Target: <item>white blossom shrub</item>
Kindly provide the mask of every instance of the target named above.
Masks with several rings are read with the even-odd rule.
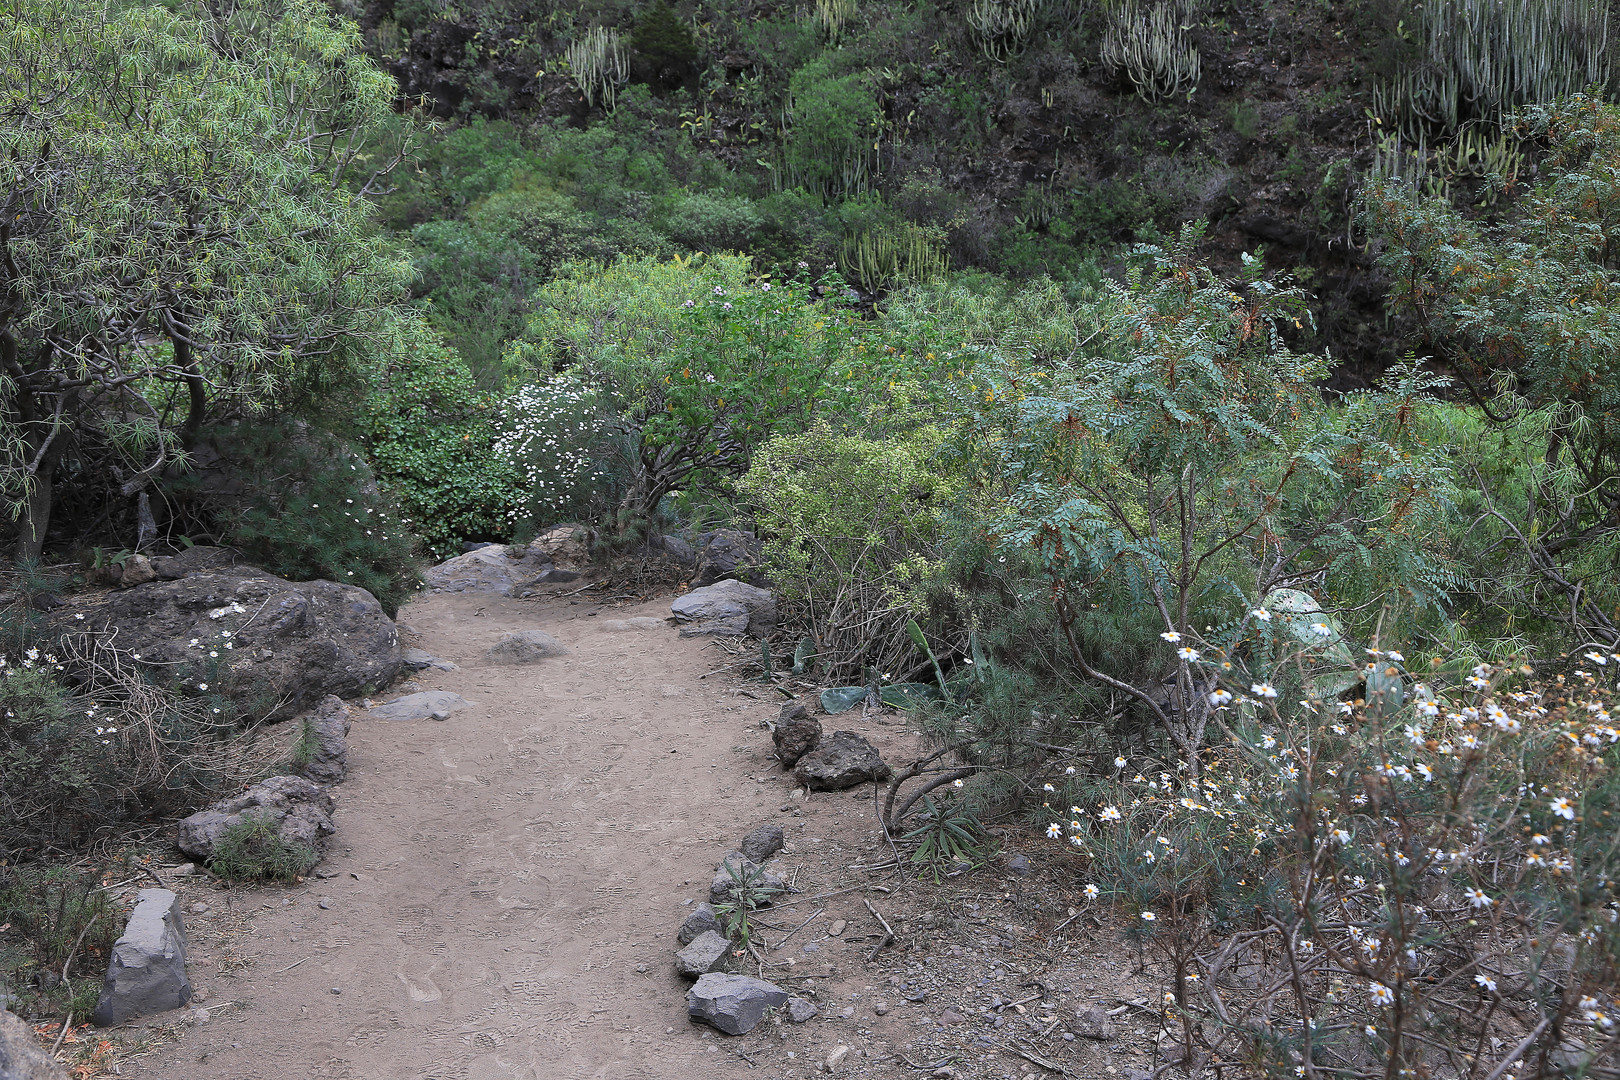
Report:
[[[1072,852],[1089,898],[1111,900],[1124,910],[1139,946],[1162,957],[1169,978],[1161,1006],[1170,1060],[1246,1076],[1332,1078],[1432,1076],[1492,1078],[1620,1075],[1620,780],[1620,733],[1612,712],[1620,657],[1613,646],[1587,648],[1571,672],[1547,677],[1528,667],[1435,657],[1411,665],[1400,651],[1373,648],[1361,669],[1344,670],[1345,653],[1328,618],[1318,617],[1320,644],[1298,647],[1264,606],[1242,621],[1247,634],[1215,644],[1179,634],[1167,643],[1210,675],[1212,720],[1226,740],[1204,752],[1201,770],[1118,756],[1113,777],[1100,783],[1054,776],[1037,828]]]
[[[526,494],[522,502],[507,508],[506,515],[514,529],[542,527],[572,518],[592,518],[609,504],[616,492],[617,426],[602,405],[599,395],[576,377],[568,375],[521,386],[503,401],[494,420],[493,454],[518,477],[518,489]]]

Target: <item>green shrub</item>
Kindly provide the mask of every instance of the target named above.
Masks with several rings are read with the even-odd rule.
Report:
[[[630,40],[632,70],[636,79],[661,88],[670,89],[685,85],[695,74],[699,57],[698,48],[690,30],[665,0],[659,0],[637,18]]]
[[[603,521],[617,507],[628,484],[628,450],[621,427],[605,410],[599,396],[570,373],[520,387],[502,402],[494,424],[493,455],[516,474],[527,493],[525,504],[509,511],[515,533],[535,533],[556,523]]]
[[[395,499],[379,487],[365,458],[337,437],[307,424],[283,420],[242,422],[214,431],[209,437],[233,462],[242,487],[218,512],[224,542],[239,549],[251,562],[292,581],[321,579],[359,586],[374,594],[390,616],[413,594],[419,581],[415,537]]]
[[[83,1020],[98,999],[110,949],[121,931],[121,922],[96,874],[61,866],[15,865],[0,860],[0,933],[0,992],[16,999],[5,1003],[8,1011],[32,1017],[68,1012]]]
[[[289,882],[308,874],[320,860],[320,854],[308,845],[282,839],[277,832],[277,822],[269,815],[249,814],[244,815],[227,829],[217,842],[209,866],[214,873],[229,880],[269,880]]]
[[[874,186],[882,162],[875,144],[881,137],[883,118],[865,73],[835,75],[836,67],[829,58],[810,63],[793,75],[789,85],[787,134],[783,145],[782,178],[787,185],[802,187],[825,198],[864,194]]]
[[[399,499],[405,519],[435,561],[458,554],[461,540],[501,540],[508,536],[514,510],[522,506],[526,495],[520,476],[493,453],[494,421],[500,399],[479,389],[462,359],[419,326],[410,326],[406,346],[396,350],[389,366],[374,373],[371,391],[359,404],[352,424],[380,484]]]
[[[253,737],[256,717],[247,722],[219,698],[185,698],[152,685],[110,640],[90,634],[70,634],[48,647],[31,646],[0,660],[0,862],[52,850],[73,850],[128,822],[186,813],[258,773],[267,765],[270,751]]]
[[[536,310],[524,341],[514,347],[512,360],[539,372],[566,368],[594,389],[631,441],[629,484],[621,501],[624,524],[652,518],[665,497],[744,472],[754,449],[779,432],[799,427],[818,412],[855,415],[861,403],[884,393],[872,376],[887,369],[888,354],[856,340],[854,319],[837,305],[836,284],[756,279],[746,258],[715,256],[668,261],[624,259],[610,266],[570,266],[535,296]]]
[[[938,570],[942,519],[953,498],[953,480],[939,468],[940,433],[929,427],[889,441],[838,434],[824,421],[801,435],[779,435],[760,448],[737,488],[752,508],[765,540],[761,561],[775,588],[788,624],[808,635],[814,644],[820,678],[864,684],[871,669],[898,681],[909,681],[908,668],[928,669],[928,659],[918,654],[905,629],[909,620],[928,617],[928,589]]]

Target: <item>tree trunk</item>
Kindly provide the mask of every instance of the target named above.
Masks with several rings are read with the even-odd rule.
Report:
[[[32,564],[40,559],[49,525],[52,506],[55,453],[48,452],[35,475],[33,486],[26,494],[18,523],[18,535],[15,553],[18,562]]]

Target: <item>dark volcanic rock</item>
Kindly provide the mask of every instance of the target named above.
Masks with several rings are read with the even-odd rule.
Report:
[[[26,1023],[8,1011],[0,1008],[0,1080],[67,1080],[67,1073],[47,1055]]]
[[[854,732],[838,731],[800,759],[795,768],[795,777],[812,790],[842,790],[866,781],[884,779],[891,775],[891,770],[868,741]]]
[[[401,655],[395,627],[372,594],[358,587],[325,581],[294,583],[251,567],[199,571],[175,580],[158,580],[114,593],[84,621],[70,622],[58,616],[62,629],[116,635],[117,645],[166,679],[175,679],[185,690],[208,688],[276,718],[294,715],[330,694],[350,698],[388,685],[401,669]]]
[[[107,1026],[132,1017],[172,1010],[188,1003],[193,993],[186,971],[186,940],[176,894],[168,889],[141,889],[128,924],[114,946],[98,1003],[90,1018],[96,1026]]]
[[[819,721],[811,715],[803,704],[795,703],[783,706],[772,735],[776,755],[785,768],[790,768],[802,757],[820,744],[823,734],[823,730]]]
[[[350,726],[348,708],[342,700],[334,695],[329,695],[298,722],[307,726],[311,744],[309,758],[299,771],[318,783],[328,784],[340,781],[347,775],[347,736]]]

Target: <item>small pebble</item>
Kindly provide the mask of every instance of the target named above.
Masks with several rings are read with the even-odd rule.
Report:
[[[210,909],[210,905],[203,901],[197,901],[188,906],[187,911],[192,914],[197,915],[207,913]]]
[[[329,910],[331,905],[327,898],[322,898],[318,900],[318,907],[323,910]]]
[[[828,931],[829,936],[837,937],[843,933],[847,924],[845,920],[839,919],[833,922]]]
[[[340,995],[342,992],[342,988],[338,987],[331,988],[331,993],[335,995]]]
[[[885,1002],[879,1002],[874,1005],[873,1010],[875,1014],[879,1016],[886,1015],[890,1010],[890,1006]]]

